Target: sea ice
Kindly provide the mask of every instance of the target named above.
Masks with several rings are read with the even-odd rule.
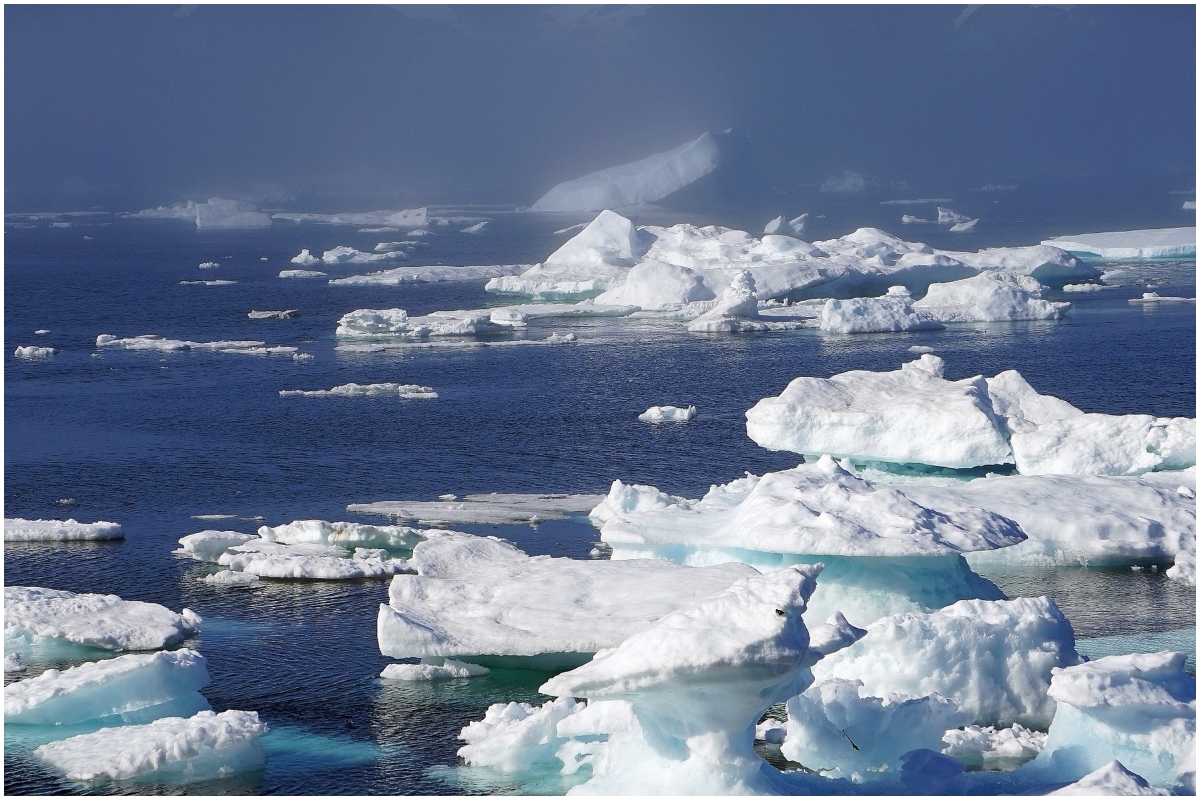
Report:
[[[583,660],[587,654],[615,646],[667,614],[689,606],[755,572],[740,563],[695,569],[652,559],[618,562],[529,556],[501,540],[442,532],[417,545],[410,563],[418,575],[393,578],[388,605],[379,606],[378,636],[381,653],[398,658],[435,656],[476,659],[481,656],[550,656],[566,662]]]
[[[456,281],[475,281],[513,275],[529,269],[530,265],[519,265],[470,266],[446,266],[440,265],[418,266],[404,266],[369,274],[352,276],[330,280],[330,285],[341,285],[360,286],[369,285],[394,286],[409,283]]]
[[[55,348],[34,346],[20,346],[15,349],[14,354],[15,357],[26,360],[36,360],[45,359],[53,356],[58,352]]]
[[[807,212],[789,220],[782,216],[776,217],[766,224],[764,230],[764,234],[771,235],[776,234],[781,235],[798,237],[802,235],[809,215]]]
[[[105,660],[88,662],[65,670],[50,669],[37,676],[5,686],[4,707],[5,725],[72,725],[92,721],[108,724],[121,724],[123,718],[131,713],[153,714],[153,707],[171,703],[176,710],[183,701],[194,705],[193,712],[208,709],[208,704],[197,692],[210,682],[205,660],[197,651],[184,648],[173,652],[162,651],[148,654],[132,654]]]
[[[1045,746],[1046,734],[1015,723],[1010,727],[997,728],[990,726],[971,725],[961,729],[947,730],[943,737],[942,753],[956,758],[967,766],[992,770],[1011,769],[1033,759]]]
[[[225,569],[205,576],[204,579],[205,584],[224,586],[245,586],[257,584],[261,581],[258,576],[253,574]]]
[[[247,315],[249,319],[289,319],[299,316],[299,312],[296,308],[286,310],[266,310],[262,311],[254,310],[250,311]]]
[[[420,317],[409,317],[404,309],[360,309],[349,313],[340,318],[336,332],[338,337],[358,337],[401,336],[419,338],[431,336],[468,336],[486,334],[509,330],[508,326],[500,325],[491,321],[489,310],[475,311],[443,311]]]
[[[400,384],[390,383],[361,385],[356,382],[337,386],[329,390],[280,390],[280,397],[297,396],[322,397],[332,396],[339,397],[372,396],[377,397],[396,397],[406,399],[436,399],[439,395],[430,387],[412,384]]]
[[[1042,597],[1004,601],[964,600],[930,614],[905,613],[886,617],[868,626],[867,635],[855,644],[820,661],[812,669],[818,680],[841,679],[862,681],[864,691],[879,698],[894,692],[917,697],[935,693],[954,700],[976,725],[1005,725],[1016,723],[1044,729],[1055,715],[1055,702],[1047,695],[1053,669],[1080,663],[1071,626],[1050,598]]]
[[[1196,420],[1186,418],[1157,418],[1147,415],[1130,415],[1080,414],[1067,418],[1050,420],[1029,431],[1012,433],[1011,444],[1018,471],[1026,475],[1137,475],[1154,469],[1179,470],[1196,465]]]
[[[318,544],[284,544],[265,539],[251,539],[242,544],[230,546],[218,559],[218,564],[235,571],[267,578],[309,580],[347,580],[387,577],[412,570],[407,560],[394,557],[385,549],[355,547],[352,555],[346,547]]]
[[[220,286],[234,285],[238,282],[229,280],[184,280],[179,282],[182,285]]]
[[[199,269],[209,269],[220,268],[220,263],[213,261],[207,261],[209,262],[204,262],[199,265]]]
[[[748,271],[741,271],[724,291],[713,307],[688,324],[688,330],[694,332],[734,332],[763,330],[769,326],[760,321],[756,284],[753,275]]]
[[[198,228],[250,228],[267,227],[271,225],[271,216],[258,211],[256,206],[245,202],[211,197],[206,203],[195,204],[195,221]]]
[[[1146,292],[1139,298],[1130,299],[1128,302],[1133,303],[1149,303],[1172,302],[1196,302],[1195,298],[1182,297],[1178,296],[1162,296],[1155,292]]]
[[[486,220],[479,222],[462,229],[460,232],[470,234],[479,233],[483,231],[488,224],[488,220]]]
[[[379,263],[407,258],[407,254],[402,251],[389,251],[378,253],[372,253],[364,252],[348,246],[338,246],[323,253],[321,261],[326,264],[334,264],[345,263],[362,264]]]
[[[34,335],[46,335],[52,332],[48,329],[39,329],[34,331]]]
[[[4,519],[4,541],[86,541],[120,539],[125,537],[119,524],[111,522],[80,523],[73,519],[63,520],[27,520],[19,518]]]
[[[1114,760],[1065,787],[1049,792],[1048,796],[1163,796],[1172,794],[1167,790],[1154,788],[1142,777],[1129,771],[1118,761]]]
[[[204,342],[165,339],[157,335],[143,335],[126,338],[120,338],[107,334],[100,334],[96,340],[96,346],[100,348],[107,347],[136,350],[176,351],[199,350],[235,350],[255,348],[264,346],[266,342],[251,340],[240,340]]]
[[[109,650],[153,650],[173,645],[199,630],[202,619],[188,608],[177,614],[160,605],[138,601],[127,601],[115,595],[79,594],[36,587],[7,586],[4,590],[4,635],[6,640],[40,637],[54,638]]]
[[[669,406],[652,406],[638,416],[638,420],[651,423],[666,422],[688,422],[696,416],[696,406],[681,407]]]
[[[925,312],[934,319],[944,323],[1012,321],[1019,320],[1051,320],[1061,318],[1070,307],[1070,303],[1046,301],[1040,298],[1043,287],[1036,279],[1026,275],[997,272],[987,272],[974,277],[946,283],[932,283],[923,299],[913,302],[913,308]]]
[[[402,229],[410,227],[417,228],[425,226],[429,221],[427,207],[408,209],[399,211],[381,210],[366,212],[345,212],[333,214],[307,213],[275,213],[272,218],[299,223],[309,223],[351,225],[357,226],[370,225]]]
[[[202,711],[189,718],[169,717],[144,725],[109,728],[41,746],[33,754],[63,772],[72,780],[90,781],[101,779],[124,780],[148,774],[167,780],[182,781],[208,780],[262,768],[265,756],[259,737],[268,730],[255,712],[230,710],[217,714],[211,711]]]
[[[426,537],[424,531],[400,525],[373,525],[351,522],[329,522],[321,520],[299,520],[279,526],[261,526],[258,530],[259,536],[265,541],[293,545],[307,544],[330,545],[347,548],[369,548],[393,551],[410,551]]]
[[[418,664],[388,664],[379,676],[385,679],[409,682],[419,682],[469,678],[489,674],[490,670],[481,666],[448,659],[436,658],[432,659],[424,659]]]
[[[183,555],[187,555],[196,560],[215,563],[230,547],[244,543],[257,537],[252,535],[233,531],[207,530],[188,535],[179,539],[180,548],[173,552]]]
[[[1190,586],[1196,587],[1196,552],[1194,547],[1190,549],[1183,549],[1176,555],[1173,566],[1166,571],[1167,577]]]
[[[1046,769],[1066,780],[1076,780],[1116,759],[1155,786],[1170,787],[1184,771],[1195,771],[1195,678],[1184,673],[1185,656],[1181,653],[1163,652],[1108,657],[1055,671],[1048,693],[1058,705],[1043,751],[1025,769]]]
[[[7,675],[21,673],[27,671],[27,666],[23,663],[19,653],[11,652],[4,655],[4,674]]]
[[[572,514],[586,513],[605,498],[598,495],[558,495],[494,494],[469,495],[460,500],[453,498],[436,501],[384,501],[348,505],[346,510],[352,513],[375,514],[392,517],[402,521],[416,521],[423,525],[442,526],[461,524],[533,524],[540,521],[563,519]]]
[[[923,309],[915,309],[910,292],[903,286],[890,287],[887,296],[876,298],[846,299],[830,299],[825,302],[821,312],[820,327],[822,331],[848,334],[932,330],[944,329],[944,325]]]
[[[1181,227],[1072,235],[1044,240],[1042,244],[1056,247],[1072,252],[1098,256],[1106,260],[1186,258],[1194,258],[1196,253],[1196,227]]]

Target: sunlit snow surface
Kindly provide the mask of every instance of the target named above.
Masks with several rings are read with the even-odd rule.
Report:
[[[376,612],[387,599],[387,581],[300,582],[266,578],[243,589],[204,582],[222,568],[172,553],[179,538],[216,523],[198,523],[191,515],[230,513],[218,526],[248,535],[298,519],[384,521],[347,513],[349,503],[500,492],[603,495],[616,477],[681,497],[700,498],[712,484],[796,467],[799,456],[762,450],[745,436],[745,411],[798,376],[826,377],[856,369],[890,371],[913,359],[909,347],[931,347],[945,359],[951,381],[1016,369],[1040,392],[1092,413],[1170,418],[1194,415],[1194,305],[1182,303],[1127,303],[1150,290],[1167,297],[1194,295],[1194,265],[1159,261],[1125,265],[1124,285],[1097,292],[1044,295],[1074,306],[1060,321],[952,324],[942,331],[835,337],[807,327],[737,336],[688,334],[684,317],[536,318],[479,345],[338,350],[330,337],[340,317],[358,308],[403,308],[417,317],[444,310],[494,308],[503,298],[481,292],[480,281],[329,287],[325,281],[279,281],[277,272],[304,247],[318,255],[341,244],[369,253],[379,242],[408,236],[318,225],[282,225],[254,231],[197,230],[191,220],[116,223],[85,244],[49,228],[9,230],[6,282],[29,302],[5,306],[10,352],[47,327],[57,356],[35,364],[11,358],[6,384],[6,513],[29,519],[64,519],[60,499],[75,498],[70,514],[81,520],[118,520],[127,538],[122,542],[6,543],[8,583],[112,594],[197,611],[206,618],[199,636],[186,642],[204,653],[212,681],[202,691],[215,710],[254,709],[272,730],[260,737],[267,759],[263,770],[192,785],[202,793],[560,792],[589,778],[588,751],[576,750],[574,776],[554,769],[506,775],[486,767],[460,767],[458,732],[496,703],[545,704],[537,689],[549,675],[500,669],[479,677],[413,682],[378,677],[390,661],[377,650]],[[1011,596],[1051,595],[1075,628],[1079,652],[1113,635],[1134,637],[1110,648],[1183,648],[1179,641],[1138,636],[1194,629],[1194,590],[1164,575],[1173,559],[1156,557],[1134,566],[1084,568],[1050,560],[1045,566],[975,567]],[[574,220],[527,224],[499,216],[477,237],[441,227],[411,264],[537,264],[564,242],[552,233]],[[532,509],[519,524],[477,521],[452,525],[508,538],[530,553],[588,559],[598,531],[564,517],[528,525]],[[178,341],[225,342],[271,339],[271,346],[298,346],[314,359],[231,359],[217,352],[127,351],[93,346],[105,331],[128,337],[155,331]],[[280,399],[281,389],[325,389],[350,383],[434,386],[441,397],[430,404],[366,397],[336,403]],[[5,771],[8,793],[81,791],[10,736]],[[27,677],[105,657],[106,652],[47,640],[22,652]],[[1030,243],[1083,224],[989,240],[994,229],[951,238],[922,228],[918,235],[939,249]],[[690,425],[643,425],[635,416],[660,402],[697,403],[704,415]],[[196,276],[196,264],[222,255],[220,275],[238,283],[208,292],[177,285]],[[252,308],[301,309],[301,317],[280,325],[245,319]],[[578,337],[571,347],[497,347],[498,342],[543,342],[554,332]],[[759,313],[813,320],[821,311],[782,303]],[[816,219],[811,239],[828,240],[848,231]],[[333,279],[366,272],[362,265],[322,265]],[[889,467],[898,487],[905,478],[937,470]],[[145,779],[144,791],[179,791],[170,780]],[[766,214],[731,227],[760,231]]]

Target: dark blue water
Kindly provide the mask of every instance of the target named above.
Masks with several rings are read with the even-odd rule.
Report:
[[[388,499],[433,499],[446,492],[604,492],[615,477],[695,497],[713,483],[795,465],[796,456],[763,451],[745,436],[743,411],[800,375],[827,376],[850,369],[893,369],[913,357],[909,345],[934,346],[954,378],[1018,368],[1035,387],[1092,412],[1195,416],[1195,308],[1193,304],[1130,305],[1143,286],[1066,297],[1076,305],[1063,322],[953,326],[941,332],[832,337],[814,332],[698,336],[628,321],[536,324],[518,338],[574,330],[581,344],[353,354],[334,350],[336,319],[352,309],[402,307],[414,314],[498,304],[478,283],[349,288],[275,276],[303,246],[316,252],[343,243],[365,250],[390,237],[325,226],[279,226],[263,231],[203,232],[185,223],[116,221],[95,227],[9,229],[5,242],[5,516],[120,521],[128,538],[115,544],[5,547],[5,583],[112,594],[197,610],[206,620],[199,644],[214,680],[204,692],[215,708],[255,709],[272,728],[264,773],[187,788],[197,793],[430,794],[532,788],[456,769],[456,734],[494,701],[540,700],[535,690],[545,676],[498,670],[487,678],[429,686],[387,687],[375,677],[387,662],[377,651],[374,629],[377,604],[386,600],[386,582],[312,583],[267,582],[249,591],[204,585],[209,567],[170,555],[179,537],[211,526],[253,532],[257,520],[199,521],[191,515],[224,513],[278,524],[300,518],[351,519],[346,504]],[[1151,572],[1057,570],[992,578],[1012,594],[1052,594],[1072,619],[1081,638],[1194,626],[1194,592]],[[439,235],[411,263],[493,264],[539,261],[565,239],[550,232],[563,222],[502,216],[481,236]],[[97,351],[95,336],[153,334],[196,341],[253,338],[314,354],[312,361],[215,353]],[[584,523],[558,522],[531,527],[467,528],[508,537],[530,552],[586,557],[596,532]],[[439,400],[279,398],[280,389],[325,389],[351,381],[417,383],[435,387]],[[80,792],[12,747],[5,750],[5,790],[10,793]],[[647,426],[634,419],[646,406],[695,403],[701,416],[687,426]],[[1194,263],[1154,266],[1160,294],[1195,294]],[[34,344],[62,351],[47,362],[25,363],[11,357],[14,347]],[[296,320],[248,320],[249,309],[300,309]],[[1014,243],[1008,228],[994,238],[951,239],[959,247]],[[91,787],[91,791],[178,792],[178,786]],[[335,277],[377,269],[343,264],[322,268]],[[181,286],[180,279],[237,280],[224,287]],[[202,261],[219,261],[217,270],[197,270]]]

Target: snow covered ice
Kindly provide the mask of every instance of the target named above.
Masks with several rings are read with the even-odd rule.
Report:
[[[410,682],[418,682],[448,680],[476,677],[489,674],[490,670],[484,667],[450,659],[433,658],[423,660],[417,664],[389,664],[380,675],[383,679]]]
[[[1196,254],[1196,227],[1181,227],[1083,234],[1057,237],[1043,241],[1042,244],[1056,247],[1072,252],[1096,256],[1108,260],[1186,258],[1194,258]]]
[[[348,548],[360,548],[383,549],[393,551],[410,551],[426,537],[423,531],[403,525],[374,525],[352,522],[329,522],[322,520],[299,520],[277,526],[261,526],[258,530],[259,536],[265,541],[292,545],[309,544],[338,546]]]
[[[932,283],[923,299],[913,302],[913,308],[927,313],[941,323],[1014,321],[1019,320],[1052,320],[1061,318],[1070,307],[1069,303],[1048,301],[1039,299],[1043,288],[1038,280],[1028,275],[1002,273],[983,273],[974,277],[947,283]]]
[[[986,769],[1010,769],[1027,762],[1037,756],[1045,745],[1046,734],[1015,723],[1008,727],[1000,727],[972,725],[944,732],[942,752],[955,758],[970,767],[980,767]]]
[[[315,223],[320,224],[362,226],[366,225],[379,226],[397,229],[420,228],[428,224],[430,219],[427,207],[421,207],[397,211],[383,210],[364,212],[345,212],[333,214],[307,213],[295,213],[287,212],[273,214],[274,219],[298,223]]]
[[[390,383],[361,385],[356,383],[349,383],[326,390],[280,390],[280,397],[298,396],[315,397],[355,397],[359,396],[380,397],[395,397],[405,399],[435,399],[439,396],[431,387],[412,384],[400,384]]]
[[[244,543],[255,538],[254,535],[233,531],[207,530],[187,535],[179,539],[180,548],[174,551],[179,554],[189,556],[196,560],[215,563],[230,547]]]
[[[562,519],[572,514],[587,513],[604,497],[593,495],[559,495],[503,494],[494,493],[467,496],[459,500],[452,495],[437,501],[385,501],[351,504],[346,507],[349,512],[388,516],[403,521],[415,521],[425,525],[440,526],[463,524],[533,524],[540,521]]]
[[[407,253],[397,250],[381,252],[364,252],[348,246],[339,246],[329,250],[325,251],[320,259],[323,264],[339,264],[343,263],[362,264],[380,263],[407,258]],[[298,262],[294,258],[292,263],[309,263],[307,262]]]
[[[264,578],[306,580],[351,580],[369,578],[384,578],[412,570],[407,559],[396,557],[385,548],[340,546],[320,543],[302,543],[288,544],[261,537],[228,547],[217,559],[218,564],[233,571]]]
[[[1153,788],[1146,780],[1124,768],[1119,761],[1112,761],[1073,783],[1049,793],[1049,796],[1163,796],[1171,794],[1168,790]]]
[[[378,337],[401,337],[422,338],[430,336],[469,336],[501,332],[509,330],[508,326],[497,324],[491,320],[490,311],[444,311],[418,317],[410,317],[404,309],[361,309],[348,313],[339,319],[336,336],[349,338]]]
[[[271,223],[270,215],[258,211],[256,206],[245,202],[212,197],[206,202],[195,205],[195,219],[197,228],[248,228],[269,227]]]
[[[904,286],[890,287],[888,295],[880,298],[830,299],[823,305],[820,321],[821,330],[834,333],[871,333],[934,330],[945,328],[932,314],[914,307],[910,293]]]
[[[321,278],[327,277],[327,273],[313,270],[292,269],[290,270],[281,270],[278,276],[279,278],[292,279]]]
[[[135,337],[121,338],[108,334],[100,334],[96,340],[97,348],[115,348],[131,350],[176,351],[201,350],[238,350],[262,347],[266,342],[253,340],[238,340],[206,342],[166,339],[157,335],[140,335]]]
[[[288,309],[286,310],[265,310],[261,311],[255,310],[250,311],[247,315],[249,319],[290,319],[299,316],[299,311],[296,309]]]
[[[467,266],[447,266],[437,265],[415,266],[404,266],[378,272],[329,280],[330,285],[353,286],[395,286],[411,283],[421,283],[451,281],[473,281],[489,279],[517,274],[528,269],[530,265],[519,265]]]
[[[50,358],[58,352],[55,348],[34,346],[19,346],[14,351],[14,357],[25,360],[38,360]]]
[[[4,520],[4,541],[87,541],[121,539],[125,536],[118,523],[100,521],[91,523],[82,523],[72,519],[64,520],[28,520],[16,518]]]
[[[695,406],[680,407],[672,406],[652,406],[637,417],[640,421],[653,423],[664,422],[687,422],[694,418],[696,414]]]
[[[34,755],[62,772],[71,780],[90,781],[103,779],[124,780],[151,774],[156,778],[173,781],[208,780],[262,768],[266,759],[259,737],[268,731],[255,712],[230,710],[218,714],[211,711],[202,711],[188,718],[169,717],[144,725],[109,728],[43,745],[35,750]]]
[[[391,585],[388,604],[379,606],[378,636],[381,653],[396,658],[439,656],[472,660],[488,656],[551,657],[562,663],[578,662],[596,651],[615,646],[667,614],[690,605],[755,572],[740,563],[697,569],[655,560],[613,561],[533,557],[500,540],[455,533],[431,533],[430,538],[416,546],[410,563],[418,574],[396,576]]]
[[[11,642],[46,637],[109,650],[149,650],[172,646],[200,629],[201,617],[187,608],[178,614],[158,604],[125,600],[115,595],[76,593],[35,587],[6,586],[4,590],[4,632],[7,648]]]

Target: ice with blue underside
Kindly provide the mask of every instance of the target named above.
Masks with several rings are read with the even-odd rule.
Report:
[[[1049,245],[1070,251],[1112,260],[1135,259],[1194,258],[1196,254],[1196,227],[1150,229],[1070,235],[1057,237],[1043,241],[1042,245]]]

